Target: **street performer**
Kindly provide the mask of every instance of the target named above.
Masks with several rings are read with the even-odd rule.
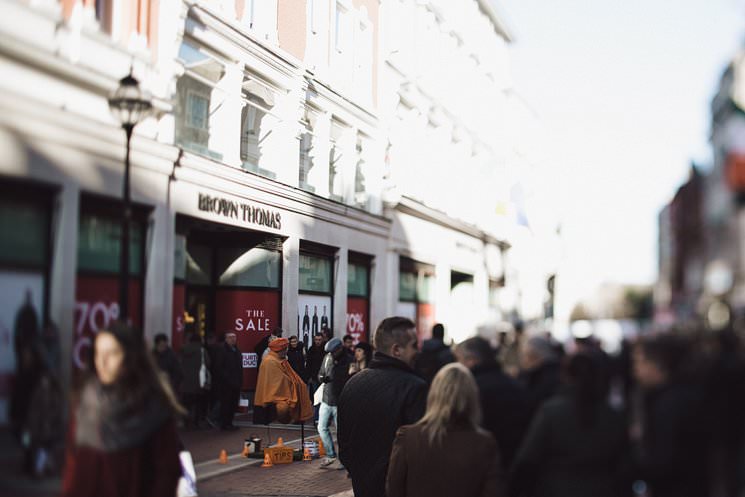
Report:
[[[299,422],[312,418],[313,412],[306,384],[292,368],[287,359],[287,354],[289,343],[288,339],[279,337],[271,341],[268,346],[270,350],[268,354],[260,364],[254,402],[255,407],[269,408],[273,405],[276,410],[276,421],[287,424]]]

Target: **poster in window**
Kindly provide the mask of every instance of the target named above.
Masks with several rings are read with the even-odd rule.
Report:
[[[353,337],[355,345],[361,341],[369,342],[368,321],[368,301],[366,298],[354,297],[348,297],[347,302],[346,329],[346,333]]]
[[[86,367],[90,357],[90,352],[95,334],[99,331],[107,328],[111,323],[119,318],[119,276],[88,276],[78,275],[76,285],[76,299],[74,316],[72,357],[75,368],[80,370]],[[141,282],[137,279],[129,278],[129,318],[134,328],[142,328],[141,311],[142,297]]]
[[[43,313],[44,278],[40,273],[30,272],[2,271],[0,275],[0,426],[8,423],[8,405],[12,380],[16,367],[16,361],[14,345],[15,323],[18,312],[28,300],[37,314],[37,319],[40,325]]]
[[[431,330],[435,323],[435,310],[433,304],[423,303],[417,304],[416,315],[417,336],[420,345],[426,339],[431,338]]]
[[[226,289],[216,291],[216,334],[223,334],[230,331],[236,333],[238,347],[243,355],[243,390],[254,390],[258,374],[255,350],[258,343],[279,325],[280,301],[280,294],[276,291],[246,290],[231,290]]]
[[[320,333],[325,326],[331,331],[331,335],[335,336],[331,314],[331,296],[324,296],[300,294],[298,297],[298,304],[297,327],[299,340],[302,341],[306,348],[312,343],[312,338],[314,334]]]

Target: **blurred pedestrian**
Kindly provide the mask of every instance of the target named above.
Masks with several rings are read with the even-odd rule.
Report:
[[[367,368],[372,357],[373,351],[369,343],[365,342],[358,342],[354,348],[354,361],[349,364],[349,369],[348,374],[350,376],[359,372]]]
[[[66,461],[63,479],[62,497],[97,497],[107,495],[138,497],[145,495],[160,496],[174,496],[182,472],[179,455],[182,446],[176,430],[176,418],[184,412],[177,402],[169,384],[157,372],[152,356],[147,352],[142,333],[122,324],[116,323],[107,329],[99,331],[94,339],[93,354],[95,367],[85,380],[74,398],[66,451]]]
[[[350,361],[346,348],[338,338],[332,338],[325,346],[326,355],[318,376],[319,381],[322,385],[323,391],[322,401],[320,405],[319,414],[318,431],[321,437],[326,452],[326,456],[321,465],[327,467],[335,463],[337,458],[336,451],[329,427],[332,419],[338,430],[337,401],[347,380]],[[339,465],[334,466],[341,469]]]
[[[395,433],[400,426],[414,423],[420,419],[424,413],[426,404],[427,384],[413,369],[417,353],[417,338],[415,325],[411,320],[401,317],[389,317],[380,322],[374,336],[375,353],[368,368],[350,378],[343,390],[338,403],[340,459],[351,475],[355,497],[384,497],[388,462]]]
[[[160,333],[154,336],[154,348],[153,353],[157,364],[160,370],[164,372],[167,376],[173,391],[180,392],[180,384],[183,378],[183,372],[180,363],[176,354],[169,345],[167,335]]]
[[[269,352],[259,369],[254,400],[254,407],[262,407],[267,410],[267,415],[276,418],[265,420],[266,424],[275,420],[285,424],[304,421],[312,417],[312,408],[305,383],[293,369],[287,360],[288,355],[289,341],[285,338],[275,337],[275,339],[269,342]]]
[[[416,366],[417,372],[421,375],[430,383],[438,371],[445,365],[455,360],[452,350],[444,342],[444,326],[438,322],[432,329],[432,337],[424,341],[420,352],[417,358]]]
[[[189,333],[186,344],[180,350],[180,357],[183,374],[183,379],[180,390],[184,407],[188,410],[187,425],[195,428],[199,428],[206,415],[207,403],[207,396],[212,384],[202,385],[200,381],[200,372],[203,366],[209,370],[211,366],[210,357],[205,350],[197,333]]]
[[[505,372],[512,377],[518,377],[521,367],[521,360],[524,338],[524,327],[523,322],[519,321],[514,324],[513,328],[512,339],[508,341],[505,336],[500,343],[499,354],[499,360]]]
[[[706,433],[710,428],[705,425],[701,395],[685,376],[686,368],[691,362],[689,344],[682,338],[671,335],[661,335],[641,340],[636,346],[633,357],[634,375],[642,390],[642,416],[640,429],[634,435],[638,437],[637,461],[640,478],[646,481],[654,497],[699,497],[708,495],[708,468],[706,462]]]
[[[220,403],[219,425],[221,430],[227,431],[239,429],[233,423],[234,414],[239,404],[241,387],[243,380],[243,365],[241,352],[236,345],[237,341],[236,334],[228,331],[225,335],[225,341],[217,354],[214,368],[213,387],[217,389]]]
[[[497,497],[506,496],[506,481],[497,444],[492,435],[479,427],[481,414],[478,388],[469,370],[461,364],[450,364],[442,368],[434,378],[427,399],[427,408],[423,418],[415,424],[401,427],[396,434],[392,449],[386,482],[386,497],[479,497],[484,496]]]
[[[301,342],[299,342],[297,336],[294,335],[289,338],[289,347],[287,353],[287,358],[294,371],[302,378],[304,382],[307,381],[305,345]]]
[[[348,357],[350,361],[354,361],[354,337],[348,334],[343,336],[343,345]]]
[[[526,389],[531,416],[540,408],[541,404],[555,394],[560,384],[560,366],[557,354],[550,342],[543,337],[533,336],[525,341],[521,351],[520,361],[521,369],[518,379]]]
[[[525,390],[516,380],[503,372],[488,341],[481,337],[472,337],[458,344],[455,350],[456,359],[471,371],[479,389],[482,411],[482,426],[492,433],[498,444],[504,469],[508,469],[527,429],[529,406]]]
[[[313,343],[306,353],[306,369],[308,380],[308,391],[312,401],[316,391],[320,385],[318,378],[318,374],[323,362],[325,354],[324,347],[325,343],[321,334],[313,335]],[[319,414],[319,404],[314,403],[314,422],[317,423]]]
[[[565,373],[567,385],[559,394],[543,403],[533,419],[527,434],[516,456],[512,470],[512,485],[519,495],[534,497],[618,497],[627,496],[631,485],[627,478],[628,444],[625,418],[611,408],[597,386],[598,362],[586,354],[579,354],[570,358]]]

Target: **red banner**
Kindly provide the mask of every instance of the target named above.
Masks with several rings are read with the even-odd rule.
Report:
[[[368,299],[359,297],[348,297],[347,302],[346,329],[346,333],[352,336],[356,345],[359,341],[369,342],[369,332]]]
[[[185,339],[185,324],[184,320],[185,304],[185,298],[186,288],[184,283],[174,283],[173,288],[172,319],[172,329],[171,342],[173,350],[177,352],[180,350],[184,343]]]
[[[416,320],[418,341],[420,345],[425,340],[431,337],[431,332],[432,328],[435,323],[435,310],[433,304],[423,303],[419,303],[417,306],[417,315]]]
[[[231,331],[237,334],[237,345],[243,355],[244,380],[243,385],[243,390],[254,390],[258,373],[257,368],[257,359],[254,350],[259,341],[268,335],[279,323],[280,301],[280,294],[275,291],[235,290],[218,290],[216,296],[216,331],[219,335]]]
[[[74,365],[77,369],[83,369],[87,363],[95,334],[100,330],[106,329],[111,323],[119,318],[119,276],[88,276],[78,275],[76,285],[76,300],[74,316],[74,339],[72,357]],[[140,280],[130,278],[129,285],[129,317],[134,327],[141,328],[142,324],[141,319],[142,292]]]

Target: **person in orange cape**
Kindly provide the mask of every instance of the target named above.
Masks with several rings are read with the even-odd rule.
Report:
[[[287,338],[276,338],[269,343],[269,352],[260,365],[254,401],[255,406],[266,407],[272,405],[276,406],[277,420],[281,423],[292,423],[306,420],[312,418],[313,411],[306,385],[292,368],[287,359],[287,353],[289,342]]]

